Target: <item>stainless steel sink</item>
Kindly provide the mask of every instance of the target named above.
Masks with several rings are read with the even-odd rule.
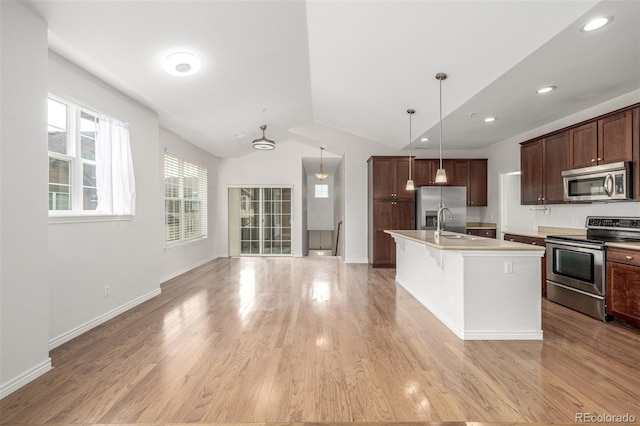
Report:
[[[451,239],[467,239],[470,238],[464,235],[441,235],[440,238]]]

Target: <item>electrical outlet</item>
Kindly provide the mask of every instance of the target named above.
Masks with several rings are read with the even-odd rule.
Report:
[[[578,218],[574,217],[572,219],[572,224],[574,225],[578,225]]]
[[[105,285],[104,288],[104,297],[106,297],[110,296],[110,285]]]
[[[505,261],[504,266],[504,273],[507,274],[512,274],[513,272],[513,263],[510,261]]]

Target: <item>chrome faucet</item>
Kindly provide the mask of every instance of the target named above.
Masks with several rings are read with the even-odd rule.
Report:
[[[434,235],[435,238],[438,239],[442,230],[441,227],[441,217],[442,215],[445,211],[449,213],[449,218],[453,220],[454,217],[450,209],[443,205],[439,209],[437,213],[437,226]],[[445,222],[443,219],[442,223],[443,227]]]

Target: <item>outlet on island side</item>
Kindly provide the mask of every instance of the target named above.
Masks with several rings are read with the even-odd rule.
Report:
[[[505,261],[504,266],[504,273],[507,274],[512,274],[513,272],[513,262],[509,261]]]
[[[110,285],[105,285],[104,288],[104,297],[106,297],[110,296]]]

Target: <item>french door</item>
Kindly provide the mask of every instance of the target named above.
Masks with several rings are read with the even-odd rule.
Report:
[[[239,255],[244,256],[259,256],[292,255],[291,235],[292,187],[261,187],[250,187],[230,188],[230,202],[239,202]],[[231,191],[238,191],[233,197]]]

